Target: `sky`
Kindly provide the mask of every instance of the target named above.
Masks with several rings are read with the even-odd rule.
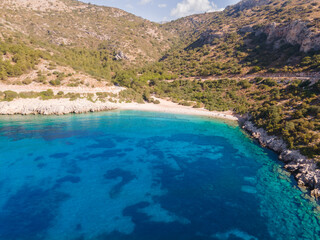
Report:
[[[83,2],[106,6],[119,8],[136,15],[155,22],[160,22],[173,20],[182,17],[198,13],[210,12],[215,11],[223,10],[226,6],[234,4],[241,0],[80,0]]]

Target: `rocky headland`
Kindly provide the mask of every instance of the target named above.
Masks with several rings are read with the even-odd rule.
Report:
[[[310,190],[311,196],[314,196],[316,198],[320,197],[320,169],[317,169],[317,165],[313,159],[309,159],[296,150],[289,150],[284,140],[277,136],[270,136],[265,130],[261,128],[257,128],[251,121],[247,120],[243,124],[242,128],[251,134],[254,139],[257,139],[260,144],[264,147],[266,147],[278,153],[281,161],[285,163],[284,168],[288,170],[294,176],[298,183],[299,187],[306,188]]]

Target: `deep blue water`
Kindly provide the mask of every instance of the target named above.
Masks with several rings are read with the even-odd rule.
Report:
[[[275,154],[260,147],[251,140],[236,126],[217,120],[197,117],[152,113],[126,111],[79,115],[73,115],[58,117],[31,116],[0,117],[0,240],[146,240],[191,240],[224,239],[319,239],[320,234],[319,213],[314,202],[305,198],[306,194],[297,188],[295,183],[283,169]]]

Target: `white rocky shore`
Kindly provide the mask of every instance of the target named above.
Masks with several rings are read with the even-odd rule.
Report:
[[[70,101],[69,99],[53,99],[49,100],[31,99],[19,99],[9,102],[0,102],[0,115],[13,115],[17,114],[26,115],[30,114],[53,115],[60,115],[72,113],[81,113],[101,111],[112,110],[116,108],[110,104],[99,102],[94,103],[85,99],[78,99],[74,101]]]
[[[211,111],[201,108],[193,108],[188,106],[184,106],[168,101],[159,98],[160,104],[146,103],[142,104],[134,103],[127,103],[99,102],[101,101],[92,102],[85,99],[78,99],[74,101],[64,98],[66,99],[52,99],[48,100],[32,99],[16,99],[10,102],[0,102],[0,115],[14,115],[18,114],[23,115],[35,114],[48,115],[60,115],[72,113],[81,113],[114,110],[114,109],[125,110],[147,111],[154,112],[160,112],[177,114],[194,115],[236,121],[239,119],[231,111],[221,112]]]
[[[257,128],[251,121],[245,121],[242,127],[251,134],[254,138],[258,140],[261,145],[275,151],[280,154],[279,159],[285,163],[285,168],[292,173],[296,180],[297,180],[300,187],[305,187],[311,191],[311,196],[314,196],[316,198],[320,197],[320,169],[317,169],[315,161],[304,156],[300,154],[300,152],[296,150],[289,150],[284,140],[276,136],[270,136],[265,130],[261,128]]]

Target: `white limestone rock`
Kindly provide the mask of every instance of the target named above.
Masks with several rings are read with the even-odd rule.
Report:
[[[251,134],[253,138],[257,139],[261,145],[275,151],[275,152],[279,153],[279,159],[286,164],[284,168],[291,172],[297,181],[299,186],[306,187],[311,191],[311,195],[317,198],[320,197],[320,170],[317,169],[315,161],[304,156],[297,150],[292,150],[288,149],[286,144],[284,140],[279,137],[275,136],[269,136],[267,132],[263,128],[258,128],[250,121],[245,121],[242,127]]]
[[[110,110],[117,108],[110,103],[95,102],[95,103],[89,101],[85,99],[78,99],[74,101],[69,101],[69,99],[53,99],[49,100],[31,99],[18,99],[11,102],[0,102],[0,115],[12,115],[17,114],[26,115],[30,114],[53,115],[60,115],[72,113],[81,113],[101,111]]]

